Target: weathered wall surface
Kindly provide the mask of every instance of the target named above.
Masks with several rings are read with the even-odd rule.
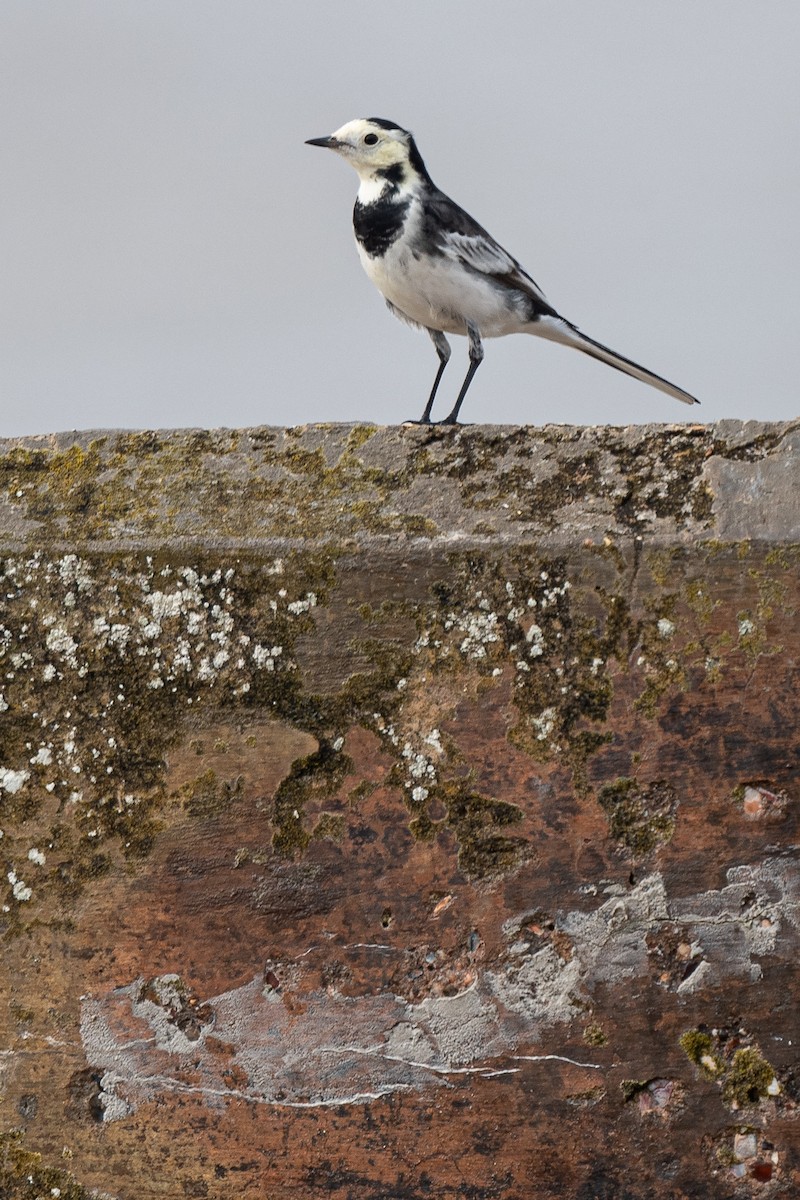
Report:
[[[4,1196],[225,1197],[643,1200],[800,1194],[798,767],[800,426],[727,423],[711,426],[574,429],[313,427],[285,430],[66,435],[0,443],[0,860],[0,1039],[0,1194]]]

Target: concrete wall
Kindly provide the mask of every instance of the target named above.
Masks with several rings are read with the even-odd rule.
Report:
[[[0,932],[0,1195],[152,1197],[274,1197],[637,1200],[798,1194],[798,1020],[798,603],[800,426],[726,422],[716,426],[383,428],[364,426],[62,435],[0,443],[0,830]]]

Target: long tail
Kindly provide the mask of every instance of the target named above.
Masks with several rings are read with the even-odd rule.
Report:
[[[701,403],[695,397],[658,375],[615,352],[584,334],[564,318],[553,316],[543,316],[528,327],[531,333],[577,349],[591,357],[612,367],[688,404],[696,404]]]

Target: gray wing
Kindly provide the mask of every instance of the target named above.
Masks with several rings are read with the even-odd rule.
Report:
[[[550,305],[541,289],[513,257],[506,251],[467,213],[437,189],[426,197],[424,209],[424,233],[440,254],[460,263],[470,269],[490,277],[499,283],[522,292],[532,301],[537,315],[558,315]]]

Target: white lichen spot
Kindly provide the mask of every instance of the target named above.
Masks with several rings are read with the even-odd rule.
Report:
[[[541,712],[538,717],[532,717],[531,723],[537,732],[536,736],[538,740],[543,741],[547,739],[555,727],[556,722],[557,712],[554,707],[548,707]]]
[[[544,652],[544,637],[543,632],[540,626],[533,623],[526,634],[526,639],[530,645],[529,655],[534,658],[541,656]]]
[[[282,654],[283,646],[277,646],[267,647],[257,643],[253,648],[252,657],[257,669],[261,670],[274,671],[275,667],[275,660]]]
[[[738,631],[740,637],[745,637],[754,632],[755,628],[755,623],[749,618],[741,618],[738,622]]]
[[[45,854],[36,847],[29,849],[27,857],[32,862],[41,866],[45,864],[46,858]]]
[[[33,757],[29,760],[32,765],[49,765],[52,761],[52,749],[48,746],[41,746]]]
[[[32,889],[25,884],[24,880],[19,878],[13,869],[7,873],[8,882],[12,885],[12,893],[15,899],[20,902],[25,902],[30,900],[32,896]]]
[[[46,646],[52,653],[61,657],[72,667],[77,668],[77,660],[76,656],[77,644],[67,630],[61,626],[54,626],[48,630],[46,638]]]
[[[657,625],[658,632],[661,637],[665,639],[671,638],[675,631],[676,625],[667,618],[663,617],[658,620]]]
[[[182,613],[187,594],[182,589],[171,593],[157,592],[152,592],[145,597],[145,602],[150,606],[153,621],[158,623],[165,619],[177,617]]]
[[[420,803],[427,799],[429,792],[427,788],[421,786],[417,786],[412,789],[411,794],[412,800],[418,803]]]
[[[287,605],[287,611],[293,615],[301,615],[317,605],[317,597],[315,593],[309,592],[304,600],[299,600],[292,602]],[[286,596],[285,590],[281,588],[280,596]]]
[[[439,754],[443,754],[444,752],[441,740],[441,735],[439,729],[433,729],[424,739],[425,743],[432,746]]]
[[[6,793],[13,794],[19,792],[30,776],[30,772],[26,770],[15,770],[8,768],[0,767],[0,786]]]
[[[486,658],[486,646],[500,641],[497,613],[489,610],[491,606],[481,599],[478,603],[479,612],[468,612],[462,615],[450,614],[454,626],[460,634],[464,635],[458,647],[461,654],[474,660]]]
[[[58,573],[63,584],[67,587],[76,586],[79,592],[91,591],[93,584],[90,570],[86,564],[74,554],[69,554],[62,557],[58,564]]]
[[[340,752],[344,745],[344,738],[340,736],[333,742],[332,747],[335,752]]]

